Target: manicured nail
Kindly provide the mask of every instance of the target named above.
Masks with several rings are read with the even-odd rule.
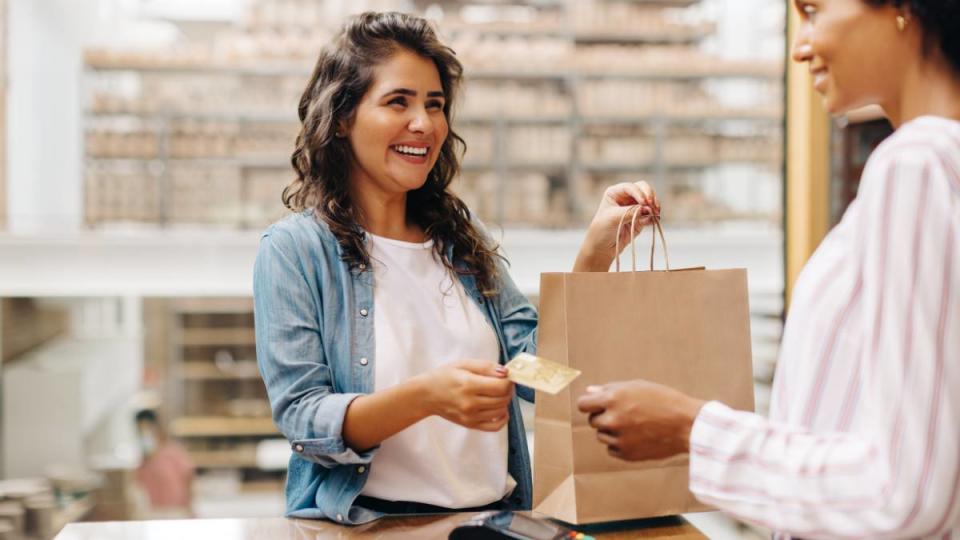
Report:
[[[595,392],[599,392],[602,388],[601,386],[593,385],[586,387],[586,392],[590,393]]]

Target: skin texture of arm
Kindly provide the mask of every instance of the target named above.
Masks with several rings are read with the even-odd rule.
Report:
[[[343,427],[343,437],[348,446],[357,451],[364,451],[378,445],[386,439],[428,417],[436,415],[468,428],[495,433],[504,427],[509,418],[508,409],[514,390],[513,383],[506,378],[506,369],[493,362],[481,360],[464,360],[443,366],[412,378],[396,386],[354,399],[348,407]]]

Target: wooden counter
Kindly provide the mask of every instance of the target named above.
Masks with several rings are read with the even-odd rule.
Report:
[[[397,518],[385,518],[369,524],[353,527],[345,527],[328,521],[300,520],[280,518],[168,520],[69,524],[54,540],[147,540],[162,539],[185,540],[332,540],[357,539],[397,540],[413,538],[425,540],[438,540],[447,539],[449,532],[457,525],[475,515],[465,513],[440,516],[416,516]],[[698,540],[708,538],[682,518],[663,518],[619,523],[614,526],[609,525],[576,527],[581,531],[594,536],[599,540],[622,540],[636,538],[654,538],[680,540]]]

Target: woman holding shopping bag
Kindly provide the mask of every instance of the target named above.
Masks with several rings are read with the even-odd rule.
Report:
[[[960,533],[960,25],[960,1],[947,0],[795,0],[802,22],[793,50],[793,59],[808,64],[829,112],[838,113],[875,102],[881,105],[897,131],[873,153],[864,171],[858,195],[839,224],[824,240],[798,279],[785,329],[769,418],[732,410],[717,402],[704,403],[672,389],[645,381],[620,382],[587,389],[578,404],[612,455],[629,460],[644,460],[690,452],[690,490],[701,500],[737,517],[779,531],[779,538],[952,538]]]
[[[518,353],[536,349],[537,313],[511,280],[495,246],[461,200],[447,189],[458,172],[463,143],[449,125],[463,70],[451,49],[441,44],[426,20],[397,13],[365,13],[350,20],[321,55],[299,105],[301,128],[292,160],[298,178],[283,192],[284,202],[297,213],[271,226],[262,237],[254,272],[257,357],[277,425],[293,446],[286,487],[287,515],[357,524],[388,514],[500,508],[523,509],[531,505],[530,462],[516,395],[502,365]],[[588,232],[575,266],[580,271],[606,271],[614,258],[618,220],[628,209],[641,205],[647,215],[660,212],[653,190],[644,182],[621,184],[608,189]]]

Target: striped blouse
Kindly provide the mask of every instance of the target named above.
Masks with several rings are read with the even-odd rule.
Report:
[[[783,336],[769,419],[710,402],[701,411],[691,433],[690,488],[699,499],[741,519],[774,529],[778,538],[947,538],[960,534],[960,244],[960,122],[936,117],[922,117],[905,124],[880,145],[868,161],[856,200],[815,252],[798,279]]]

